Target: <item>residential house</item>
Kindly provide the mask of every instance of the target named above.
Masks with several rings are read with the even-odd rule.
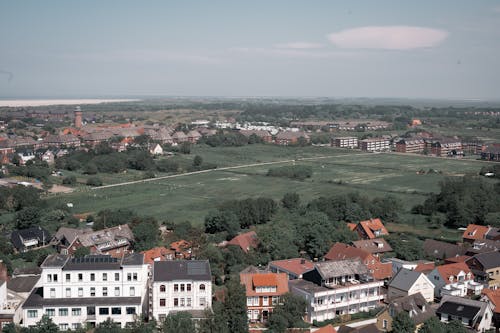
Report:
[[[60,330],[76,329],[87,326],[94,327],[110,318],[122,328],[134,322],[146,314],[147,299],[148,270],[141,254],[131,254],[119,259],[104,255],[93,255],[77,258],[72,258],[68,255],[54,254],[48,256],[41,265],[42,271],[41,285],[33,290],[23,306],[23,315],[22,326],[27,327],[35,325],[45,315],[50,317]]]
[[[289,280],[300,279],[302,278],[304,273],[309,271],[314,268],[313,262],[309,260],[302,258],[291,258],[293,259],[288,259],[273,261],[269,263],[269,268],[271,272],[276,273],[286,273]]]
[[[444,138],[431,143],[431,151],[433,155],[440,157],[456,157],[463,156],[463,152],[462,145],[461,141],[459,139],[449,138]]]
[[[358,148],[358,138],[356,137],[333,137],[331,141],[331,145],[336,147],[343,148],[347,148],[354,149]]]
[[[240,273],[240,282],[245,286],[245,290],[247,302],[247,310],[248,320],[251,322],[257,322],[266,323],[274,308],[280,302],[280,297],[289,291],[287,274],[283,273]]]
[[[426,148],[426,143],[424,139],[414,138],[410,138],[412,139],[402,139],[397,142],[395,146],[396,148],[396,152],[405,153],[415,153],[419,154],[424,152]]]
[[[80,229],[61,227],[53,238],[52,242],[60,254],[74,254],[77,249],[81,247],[85,247],[89,248],[92,254],[104,254],[119,258],[125,253],[131,252],[131,245],[134,239],[134,235],[127,224],[123,224],[109,228],[95,231],[91,229]]]
[[[488,145],[481,153],[481,159],[491,161],[500,161],[500,146],[496,145]]]
[[[500,289],[496,289],[494,290],[486,288],[482,292],[481,301],[489,302],[491,304],[493,311],[493,324],[496,328],[500,328]]]
[[[108,142],[110,139],[114,137],[113,133],[109,131],[97,131],[99,132],[94,132],[87,134],[82,137],[84,144],[85,144],[91,147],[95,147],[100,144],[104,142]]]
[[[354,325],[350,326],[344,325],[340,326],[337,331],[339,333],[378,333],[380,332],[377,327],[375,323],[374,323],[366,325],[353,327],[355,326]]]
[[[477,240],[481,240],[486,239],[486,234],[492,229],[488,226],[477,225],[473,224],[469,224],[463,234],[463,241],[466,243],[472,244]]]
[[[22,149],[17,151],[17,154],[19,158],[19,161],[21,165],[25,165],[28,161],[34,160],[36,157],[36,155],[34,151],[30,149]]]
[[[354,241],[352,243],[353,246],[359,249],[362,249],[378,257],[384,254],[385,253],[393,251],[392,247],[391,247],[385,239],[381,238],[376,238],[374,239],[370,239]]]
[[[157,247],[144,251],[140,253],[144,255],[144,262],[150,266],[151,269],[155,261],[161,261],[174,260],[175,258],[175,251],[164,247]]]
[[[43,146],[46,147],[55,147],[59,148],[64,147],[80,147],[81,143],[80,139],[77,137],[71,134],[66,134],[68,135],[49,135],[43,139]]]
[[[390,142],[388,139],[382,138],[371,138],[367,139],[361,140],[359,142],[359,146],[362,151],[375,152],[385,151],[389,151],[390,149]]]
[[[337,333],[337,330],[330,324],[327,325],[322,327],[318,329],[313,331],[311,329],[311,333]]]
[[[156,155],[156,156],[164,154],[163,153],[163,149],[160,144],[154,144],[152,148],[149,149],[149,151],[152,155]]]
[[[263,142],[267,143],[271,143],[272,141],[272,136],[270,132],[265,130],[250,130],[241,129],[239,132],[249,139],[252,135],[255,135],[260,138],[261,138]]]
[[[388,285],[387,299],[391,300],[411,295],[420,294],[424,298],[426,302],[432,302],[434,299],[434,292],[435,286],[426,275],[418,271],[401,268],[389,282]]]
[[[51,237],[48,231],[42,227],[38,226],[34,226],[27,229],[16,230],[12,231],[10,239],[13,246],[17,252],[26,252],[31,250],[40,248],[46,246],[50,243]]]
[[[247,253],[252,249],[256,249],[258,245],[258,240],[257,235],[254,231],[250,231],[236,236],[228,242],[227,243],[226,245],[231,245],[238,246],[246,253]]]
[[[212,304],[212,294],[211,271],[208,260],[177,260],[173,261],[155,261],[153,265],[153,273],[150,291],[150,317],[160,322],[164,321],[169,314],[181,311],[185,311],[190,313],[194,319],[200,319],[205,317],[204,313],[206,309],[210,309]]]
[[[477,332],[485,332],[491,328],[493,313],[492,305],[488,302],[473,300],[461,297],[446,295],[444,295],[435,313],[442,322],[449,322],[454,320],[458,320],[467,328]]]
[[[389,263],[384,263],[380,262],[379,258],[373,255],[367,251],[351,246],[341,243],[335,243],[330,249],[328,253],[324,257],[325,260],[331,260],[333,261],[338,260],[353,259],[357,259],[361,260],[364,265],[366,265],[369,271],[372,275],[374,279],[381,280],[388,279],[392,277],[392,265]]]
[[[189,142],[192,143],[197,143],[202,136],[199,132],[195,130],[192,130],[188,132],[187,137]]]
[[[382,261],[386,262],[390,262],[392,265],[392,270],[394,275],[402,268],[410,270],[414,270],[418,272],[421,272],[427,275],[431,271],[435,268],[435,263],[432,261],[421,260],[413,261],[408,261],[402,260],[398,258],[386,258]]]
[[[40,159],[50,165],[54,164],[55,162],[55,157],[54,153],[50,150],[46,150],[40,157]]]
[[[388,231],[383,224],[380,218],[373,219],[362,221],[357,224],[355,231],[357,232],[361,239],[374,239],[383,236],[389,235]]]
[[[291,145],[296,144],[298,143],[300,138],[302,138],[307,144],[310,140],[310,137],[305,132],[301,131],[282,131],[277,134],[275,139],[275,143],[281,145]]]
[[[191,259],[192,253],[192,243],[185,240],[181,239],[170,244],[170,248],[173,252],[174,250],[175,258],[178,259]]]
[[[302,297],[306,300],[306,319],[308,322],[329,320],[341,315],[352,314],[376,308],[384,298],[383,289],[383,281],[377,281],[373,279],[366,266],[359,260],[342,260],[340,261],[327,261],[314,264],[314,269],[303,274],[303,279],[298,279],[289,281],[289,287],[291,292]]]
[[[428,278],[435,285],[435,289],[434,291],[435,297],[441,297],[445,295],[449,295],[463,297],[469,294],[480,295],[483,285],[474,281],[474,276],[472,272],[465,263],[461,262],[462,263],[456,263],[437,266],[434,270],[429,273]]]
[[[476,254],[471,258],[466,261],[466,263],[471,270],[475,277],[475,281],[486,284],[488,288],[496,289],[496,288],[500,287],[500,251],[491,251],[493,252],[488,252]]]
[[[500,250],[500,240],[499,240],[480,239],[482,240],[475,240],[471,246],[467,248],[465,254],[469,256],[473,256],[479,253],[483,253],[487,252],[498,251]]]
[[[387,332],[391,332],[393,328],[392,327],[393,318],[401,312],[406,312],[414,323],[416,327],[416,333],[424,322],[430,318],[435,316],[435,311],[428,303],[426,299],[419,293],[408,295],[408,296],[393,299],[383,311],[377,315],[377,328],[382,331]]]
[[[424,253],[426,257],[431,258],[435,260],[441,260],[452,257],[463,255],[466,253],[467,249],[461,245],[453,244],[447,242],[439,241],[431,239],[425,239],[423,246]]]
[[[172,139],[174,144],[179,144],[184,142],[188,142],[189,140],[188,136],[183,132],[181,131],[177,131],[172,135]]]

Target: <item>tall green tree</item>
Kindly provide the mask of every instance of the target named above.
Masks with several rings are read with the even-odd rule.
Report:
[[[122,333],[123,331],[120,325],[112,320],[110,317],[103,322],[98,325],[94,331],[94,333]]]
[[[393,318],[392,327],[392,332],[397,333],[414,333],[416,328],[415,324],[406,311],[401,311]]]
[[[418,332],[419,333],[447,333],[447,329],[444,323],[441,322],[436,316],[432,316],[423,323]]]
[[[229,321],[228,316],[224,303],[216,301],[212,302],[212,310],[206,310],[206,319],[201,321],[198,329],[198,333],[231,333],[228,326]]]
[[[239,278],[235,277],[228,282],[227,287],[228,294],[225,302],[225,306],[228,319],[228,325],[230,333],[248,333],[248,326],[247,322],[248,318],[247,315],[245,287],[240,283]]]
[[[453,320],[446,325],[446,333],[466,333],[470,331],[458,320]]]
[[[163,323],[162,329],[163,333],[191,333],[195,332],[195,327],[194,323],[192,319],[192,315],[189,312],[181,311],[176,313],[170,313],[167,317]]]
[[[286,328],[294,328],[305,327],[304,324],[303,317],[306,311],[306,301],[301,297],[291,293],[287,293],[281,297],[281,301],[274,309],[269,320],[269,327],[273,332],[280,333],[285,332]]]

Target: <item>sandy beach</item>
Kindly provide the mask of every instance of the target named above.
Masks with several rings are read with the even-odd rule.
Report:
[[[73,105],[92,104],[109,103],[126,102],[139,101],[139,99],[48,99],[46,100],[42,99],[32,100],[21,99],[17,100],[0,100],[0,107],[18,107],[37,106],[60,105]]]

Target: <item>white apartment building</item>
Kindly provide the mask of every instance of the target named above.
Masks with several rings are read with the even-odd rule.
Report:
[[[372,138],[370,139],[366,139],[359,141],[359,146],[361,150],[366,151],[376,152],[377,151],[386,151],[390,150],[390,141],[386,139],[380,138]]]
[[[337,137],[332,139],[332,145],[336,147],[345,148],[352,148],[350,149],[358,148],[358,138],[356,137]]]
[[[143,255],[135,253],[119,259],[106,255],[91,255],[79,258],[73,258],[67,255],[56,254],[48,256],[41,266],[42,272],[40,287],[33,290],[23,306],[23,313],[22,326],[26,327],[34,325],[41,319],[43,315],[47,315],[58,325],[61,330],[74,329],[88,325],[92,327],[110,318],[124,327],[147,313],[147,296],[148,268],[144,262]]]
[[[342,260],[338,261],[328,261],[317,263],[312,271],[304,273],[303,280],[293,280],[289,281],[289,287],[291,292],[301,296],[306,300],[307,308],[306,307],[307,316],[306,320],[310,322],[330,320],[340,315],[357,313],[363,311],[367,311],[378,306],[380,302],[384,299],[384,294],[382,293],[383,281],[374,281],[368,271],[367,267],[358,260]]]
[[[177,261],[160,261],[154,262],[153,271],[153,277],[150,292],[150,316],[161,322],[172,312],[185,311],[190,312],[194,319],[203,318],[205,309],[211,308],[212,302],[212,295],[211,272],[208,260],[179,260]]]

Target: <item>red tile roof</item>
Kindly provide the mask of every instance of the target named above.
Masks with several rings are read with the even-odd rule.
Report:
[[[285,270],[298,276],[313,269],[314,265],[312,261],[306,259],[300,258],[289,259],[281,260],[270,262],[271,266],[277,267],[281,270]]]
[[[490,229],[488,226],[484,226],[472,224],[469,224],[463,234],[463,239],[474,240],[484,239],[486,234],[489,230]]]
[[[494,312],[499,313],[500,313],[500,289],[493,290],[486,288],[482,290],[482,294],[487,296],[490,301],[494,306]]]
[[[191,247],[191,243],[185,240],[181,239],[181,240],[171,243],[170,246],[171,249],[176,251],[177,252],[181,252]]]
[[[277,296],[285,294],[289,291],[288,284],[288,279],[287,274],[283,273],[240,273],[240,279],[241,283],[245,286],[247,296]],[[267,287],[269,286],[276,286],[276,292],[260,292],[258,293],[255,291],[255,287]]]
[[[435,267],[435,263],[433,262],[420,262],[422,263],[418,263],[414,270],[422,273],[426,274],[432,271]]]
[[[470,256],[464,255],[460,255],[462,256],[458,256],[447,258],[444,260],[446,264],[453,263],[464,262],[471,258]]]
[[[160,262],[168,259],[166,258],[170,255],[175,258],[175,251],[168,249],[164,247],[156,247],[149,250],[143,251],[142,250],[141,254],[144,254],[144,262],[148,264],[153,264],[153,263],[158,257]]]
[[[337,333],[337,330],[330,324],[325,326],[324,326],[319,329],[313,332],[316,333]]]
[[[468,266],[463,262],[458,262],[460,263],[455,263],[438,266],[436,268],[438,272],[443,279],[446,283],[447,284],[453,283],[457,281],[456,277],[459,272],[463,270],[465,274],[471,273],[471,277],[470,279],[472,280],[474,276]],[[449,279],[450,275],[454,277],[454,281],[452,282]]]
[[[380,218],[375,218],[377,219],[372,219],[364,221],[359,222],[358,226],[356,227],[362,229],[366,235],[369,239],[373,239],[384,235],[388,235],[389,234],[387,230],[383,224]],[[376,231],[380,231],[380,232],[377,236],[375,233]]]
[[[244,233],[237,236],[230,240],[227,244],[228,245],[234,245],[238,246],[246,253],[252,248],[257,248],[258,242],[257,236],[255,232],[256,231],[249,231],[251,232]]]
[[[352,231],[354,231],[356,229],[357,225],[358,224],[352,223],[347,223],[347,227]]]

